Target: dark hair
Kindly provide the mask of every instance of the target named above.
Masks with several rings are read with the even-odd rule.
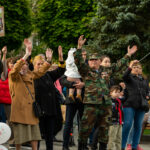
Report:
[[[101,63],[105,58],[109,58],[110,60],[110,57],[106,55],[102,55],[100,58]]]
[[[121,93],[121,87],[119,85],[115,85],[110,88],[110,93],[114,91],[120,91]]]
[[[7,68],[9,63],[15,64],[17,60],[21,59],[23,57],[19,55],[20,56],[12,57],[8,58],[7,61]]]
[[[12,57],[10,58],[8,58],[7,61],[7,68],[9,63],[15,64],[14,63],[14,61]]]

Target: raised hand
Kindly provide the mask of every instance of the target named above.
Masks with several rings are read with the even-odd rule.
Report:
[[[132,55],[138,50],[137,46],[135,44],[134,47],[133,45],[131,49],[129,45],[128,47],[128,51],[127,55],[131,56]]]
[[[134,60],[130,62],[129,67],[132,68],[133,64],[140,62],[138,60]]]
[[[26,54],[30,56],[32,52],[32,42],[27,39],[24,39],[24,44],[26,47]]]
[[[47,61],[51,61],[52,59],[53,53],[52,49],[48,48],[46,50],[46,55]]]
[[[78,40],[78,44],[77,49],[81,49],[85,42],[86,42],[86,37],[84,40],[83,36],[84,38],[84,35],[81,35]]]
[[[63,51],[61,46],[59,46],[58,49],[59,61],[63,61]]]
[[[5,54],[6,56],[7,52],[7,46],[4,46],[2,49],[3,56]]]

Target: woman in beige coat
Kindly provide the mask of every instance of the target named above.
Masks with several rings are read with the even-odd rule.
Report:
[[[28,66],[26,59],[31,55],[32,47],[32,43],[26,39],[25,39],[24,43],[26,47],[26,52],[23,58],[17,61],[12,70],[10,71],[9,76],[9,82],[10,94],[12,99],[11,112],[10,121],[12,122],[13,126],[14,137],[16,146],[16,150],[20,150],[21,146],[21,144],[27,142],[31,142],[32,148],[33,150],[37,150],[37,146],[38,140],[41,140],[41,137],[39,128],[38,124],[39,122],[38,118],[36,118],[34,114],[32,105],[34,101],[31,96],[27,88],[28,87],[31,92],[34,99],[35,99],[34,84],[33,80],[39,78],[44,75],[50,66],[49,62],[44,62],[43,66],[37,71],[32,71],[34,72],[29,71]]]

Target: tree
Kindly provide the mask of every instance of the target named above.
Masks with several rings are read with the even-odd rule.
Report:
[[[29,37],[31,33],[32,29],[32,24],[31,13],[29,4],[29,0],[6,0],[1,0],[0,3],[1,6],[4,6],[5,12],[4,17],[5,15],[5,37],[0,37],[0,48],[1,48],[5,45],[7,45],[9,51],[13,50],[14,49],[16,50],[20,48],[24,39],[25,38]]]
[[[47,46],[52,48],[55,54],[55,52],[58,46],[58,45],[62,45],[63,48],[66,54],[70,47],[76,47],[77,45],[77,40],[79,36],[79,35],[83,34],[87,37],[89,37],[90,33],[87,27],[91,18],[94,14],[93,7],[94,3],[93,0],[48,0],[50,1],[44,0],[39,0],[37,4],[37,15],[35,15],[35,24],[37,28],[37,31],[40,41],[43,41]]]
[[[101,54],[105,54],[109,55],[113,59],[117,59],[124,55],[126,52],[128,44],[129,45],[137,44],[139,48],[139,50],[137,54],[136,53],[136,58],[140,58],[150,51],[150,15],[149,11],[150,5],[150,0],[97,0],[98,4],[96,16],[92,19],[91,30],[92,28],[92,34],[93,40],[89,41],[88,48]],[[148,56],[146,60],[144,61],[148,61]]]

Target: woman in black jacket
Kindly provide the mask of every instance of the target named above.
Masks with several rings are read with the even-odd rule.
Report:
[[[126,146],[127,140],[132,124],[134,123],[134,130],[132,142],[132,150],[136,150],[139,143],[141,133],[143,118],[144,118],[145,110],[141,107],[142,100],[146,99],[148,95],[149,89],[148,81],[144,79],[141,75],[141,71],[142,67],[140,63],[136,60],[130,63],[129,67],[125,73],[123,77],[124,81],[126,85],[127,95],[126,101],[124,102],[124,106],[123,110],[124,114],[124,121],[122,135],[122,149],[124,150]]]
[[[60,63],[58,68],[52,71],[49,71],[43,76],[39,79],[35,80],[34,85],[35,83],[35,96],[37,101],[40,105],[43,113],[42,117],[39,118],[40,122],[40,128],[42,137],[45,139],[46,145],[46,149],[49,150],[53,150],[53,141],[55,126],[56,128],[57,124],[55,124],[56,119],[59,114],[58,113],[58,101],[56,97],[56,89],[54,83],[54,82],[64,74],[65,69],[65,65],[63,61],[63,56],[62,49],[59,45],[58,51],[59,55],[59,61]],[[34,59],[33,63],[35,71],[36,70],[38,70],[43,62],[43,60],[42,56],[38,56]],[[47,49],[46,54],[47,61],[51,61],[52,55],[52,51]]]

